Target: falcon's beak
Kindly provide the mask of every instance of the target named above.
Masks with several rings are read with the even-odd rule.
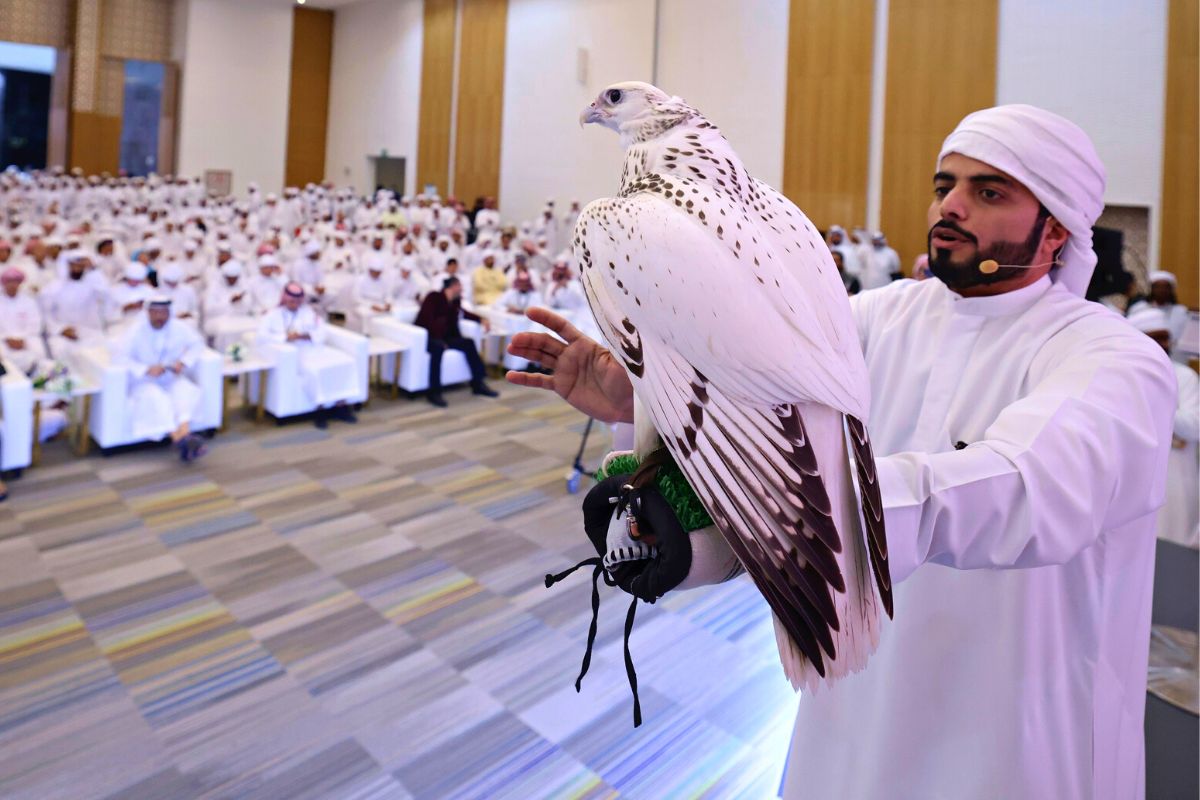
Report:
[[[603,122],[606,117],[605,113],[597,107],[596,103],[594,102],[586,108],[580,113],[579,122],[581,127],[589,123],[596,123]]]

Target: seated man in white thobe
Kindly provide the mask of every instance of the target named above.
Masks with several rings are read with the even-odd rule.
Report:
[[[54,365],[48,356],[42,336],[43,318],[36,300],[29,294],[20,290],[26,275],[19,269],[10,266],[0,276],[0,356],[29,377],[48,374]],[[67,403],[60,397],[44,397],[39,402],[42,408],[40,416],[40,430],[36,432],[39,441],[45,441],[55,436],[67,426],[68,418],[65,410]]]
[[[1173,361],[1172,365],[1176,375],[1178,399],[1173,419],[1172,447],[1168,457],[1166,501],[1158,516],[1157,536],[1191,548],[1200,547],[1200,422],[1200,377],[1189,366]],[[1129,323],[1152,339],[1169,354],[1171,350],[1170,318],[1163,308],[1140,304],[1127,318]]]
[[[399,262],[398,267],[399,274],[395,282],[394,291],[397,304],[413,306],[418,306],[426,293],[431,289],[430,284],[421,272],[415,268],[415,263],[413,259],[402,258]]]
[[[302,249],[303,256],[295,260],[291,266],[291,279],[301,284],[304,288],[309,302],[317,304],[319,309],[324,309],[327,294],[321,257],[321,242],[315,237],[307,239],[303,244]]]
[[[205,453],[202,439],[190,431],[190,424],[202,399],[201,389],[184,373],[194,365],[205,348],[201,339],[194,329],[171,318],[171,303],[169,297],[156,295],[151,298],[143,315],[126,333],[118,346],[117,355],[129,372],[131,381],[129,413],[134,437],[140,440],[159,440],[169,436],[183,462],[192,461]]]
[[[47,343],[52,356],[57,359],[67,358],[75,348],[97,343],[102,341],[106,325],[105,320],[109,302],[106,291],[98,283],[86,278],[91,263],[85,253],[77,252],[68,263],[67,275],[51,282],[40,294],[48,339]]]
[[[131,261],[125,267],[121,281],[109,290],[110,305],[108,331],[109,335],[120,335],[142,316],[147,302],[154,293],[154,288],[149,286],[147,268],[141,261]]]
[[[528,308],[541,304],[541,295],[535,290],[529,270],[523,266],[517,267],[510,287],[504,292],[494,304],[494,308],[502,310],[510,314],[523,315]]]
[[[268,252],[258,257],[258,274],[252,277],[248,283],[247,288],[251,311],[256,316],[261,316],[269,312],[278,305],[280,295],[287,281],[282,277],[278,257],[274,253]]]
[[[353,294],[356,314],[362,330],[366,330],[367,321],[377,315],[390,313],[396,300],[395,280],[386,273],[386,261],[383,256],[373,253],[368,253],[364,260],[366,272],[355,280]]]
[[[257,328],[257,323],[251,311],[251,304],[241,278],[243,269],[240,261],[234,259],[225,262],[221,268],[221,278],[210,283],[204,297],[204,332],[219,352],[224,353],[230,345],[241,340],[244,334]]]
[[[337,268],[337,264],[340,260],[346,269],[351,273],[357,272],[358,257],[354,250],[349,244],[346,232],[342,230],[336,230],[333,234],[333,241],[331,246],[325,249],[322,255],[322,262],[327,273]]]
[[[195,289],[185,281],[185,269],[179,261],[167,261],[159,271],[159,293],[170,298],[172,319],[199,330],[199,304]]]
[[[43,321],[42,313],[33,297],[20,290],[26,275],[19,269],[9,266],[0,276],[0,354],[27,376],[33,375],[40,365],[47,360],[46,348],[42,337]]]
[[[305,301],[304,288],[297,283],[290,282],[285,285],[279,305],[259,320],[258,335],[259,342],[275,344],[288,344],[297,347],[302,386],[309,399],[317,408],[315,423],[318,428],[326,428],[331,407],[334,418],[351,423],[358,421],[346,402],[357,394],[356,369],[353,359],[335,348],[325,346],[326,324]]]
[[[585,296],[581,282],[571,271],[568,260],[564,257],[559,257],[555,262],[545,286],[542,291],[542,305],[552,309],[568,319],[586,335],[592,338],[599,339],[601,335]]]

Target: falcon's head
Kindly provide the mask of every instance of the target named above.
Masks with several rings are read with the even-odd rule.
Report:
[[[628,132],[630,126],[640,127],[646,123],[658,121],[678,121],[683,110],[689,108],[680,99],[668,95],[653,85],[640,82],[624,82],[611,85],[604,89],[592,103],[582,111],[579,118],[580,124],[597,123],[620,133]]]

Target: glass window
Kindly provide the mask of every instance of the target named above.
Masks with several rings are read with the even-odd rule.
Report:
[[[122,127],[120,146],[120,168],[123,173],[132,176],[143,176],[156,171],[159,147],[158,136],[165,68],[162,63],[131,60],[126,60],[125,65],[124,95]]]

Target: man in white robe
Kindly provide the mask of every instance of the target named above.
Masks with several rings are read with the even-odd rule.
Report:
[[[1188,366],[1172,361],[1178,388],[1178,399],[1174,413],[1172,444],[1168,464],[1166,501],[1158,517],[1157,536],[1191,548],[1200,547],[1200,435],[1200,376]],[[1127,321],[1169,353],[1172,343],[1168,316],[1162,308],[1142,304],[1128,316]]]
[[[251,278],[247,286],[248,295],[252,314],[261,316],[269,312],[278,306],[280,295],[287,281],[282,277],[278,257],[272,252],[267,252],[258,257],[258,274]]]
[[[1180,363],[1187,363],[1188,355],[1178,347],[1188,323],[1190,312],[1186,305],[1178,303],[1176,295],[1177,279],[1173,273],[1163,270],[1154,270],[1149,273],[1150,295],[1129,305],[1128,313],[1131,314],[1143,307],[1159,308],[1165,314],[1172,344],[1171,358]]]
[[[1104,169],[1086,133],[1063,118],[1032,106],[1009,105],[969,114],[942,145],[929,214],[930,267],[937,280],[899,281],[851,300],[872,384],[871,432],[885,516],[895,612],[865,670],[801,698],[784,788],[787,798],[1141,798],[1145,791],[1143,730],[1157,510],[1164,500],[1175,386],[1171,365],[1155,344],[1084,294],[1096,262],[1090,230],[1103,207]],[[563,334],[567,344],[534,332],[515,336],[509,352],[547,365],[554,375],[509,373],[513,383],[553,390],[600,420],[631,421],[632,391],[620,362],[547,310],[529,315]]]
[[[558,243],[562,247],[569,247],[574,237],[574,229],[582,210],[580,201],[576,200],[571,202],[569,209],[562,216],[560,220]]]
[[[42,314],[34,297],[20,290],[26,275],[16,267],[8,267],[0,275],[0,355],[26,375],[32,375],[48,356],[42,336],[43,330]]]
[[[505,290],[495,302],[493,307],[510,314],[523,315],[528,308],[540,304],[542,296],[536,291],[528,269],[524,266],[518,266],[515,270],[514,276],[509,288]]]
[[[353,359],[341,351],[325,345],[326,335],[325,323],[306,302],[303,287],[293,281],[285,285],[279,305],[264,316],[260,321],[257,334],[259,341],[274,344],[289,344],[297,348],[303,389],[311,402],[317,407],[315,423],[318,428],[325,428],[331,408],[334,418],[353,423],[357,421],[353,412],[345,403],[357,394],[356,369]]]
[[[117,348],[117,356],[130,374],[130,414],[133,436],[139,440],[159,440],[169,436],[184,462],[191,461],[204,454],[202,439],[190,431],[191,423],[202,399],[200,388],[184,373],[194,367],[204,348],[201,338],[194,329],[171,318],[171,302],[166,296],[154,296],[141,319],[128,330]]]
[[[199,330],[200,316],[199,304],[195,289],[185,281],[185,270],[179,261],[166,261],[159,272],[160,285],[158,293],[170,299],[172,319]]]
[[[898,253],[887,244],[886,236],[880,231],[875,231],[872,235],[869,243],[859,250],[859,256],[862,272],[859,277],[862,290],[875,289],[889,284],[901,271],[901,263]]]
[[[580,315],[590,317],[590,313],[587,309],[587,300],[581,284],[572,274],[566,260],[560,258],[555,262],[542,293],[542,304],[571,318],[578,327]]]
[[[843,257],[843,265],[845,272],[861,280],[862,266],[857,247],[854,243],[850,241],[844,228],[840,225],[832,225],[829,229],[826,236],[828,245],[831,251],[841,252]]]
[[[155,291],[147,282],[148,274],[146,266],[138,261],[132,261],[125,265],[121,281],[109,290],[110,307],[107,334],[120,336],[135,322],[143,316],[146,304]]]
[[[419,306],[425,294],[432,288],[429,282],[417,267],[414,259],[401,258],[398,264],[398,275],[394,284],[394,295],[397,303],[410,306]]]
[[[71,257],[66,276],[55,280],[43,289],[39,296],[42,306],[51,356],[57,359],[67,358],[76,347],[87,346],[102,341],[106,326],[106,317],[109,306],[107,292],[97,282],[87,279],[90,262],[85,254],[78,252]]]
[[[390,313],[396,300],[396,288],[394,278],[386,273],[386,260],[381,254],[368,253],[364,260],[366,272],[355,280],[353,293],[355,311],[359,330],[366,331],[368,320],[377,315]]]
[[[326,306],[327,288],[325,284],[324,273],[321,257],[321,245],[319,240],[314,236],[305,240],[302,246],[302,256],[293,261],[291,269],[291,280],[298,282],[304,287],[309,302],[317,304],[318,308],[323,310]]]
[[[219,352],[224,353],[231,344],[241,341],[245,334],[256,329],[257,325],[242,277],[243,268],[240,261],[231,258],[222,265],[220,278],[211,282],[205,293],[203,306],[204,316],[204,331]]]
[[[500,214],[496,207],[496,203],[495,199],[491,197],[484,198],[484,206],[476,212],[474,219],[474,226],[480,231],[494,231],[499,229],[501,223]]]

